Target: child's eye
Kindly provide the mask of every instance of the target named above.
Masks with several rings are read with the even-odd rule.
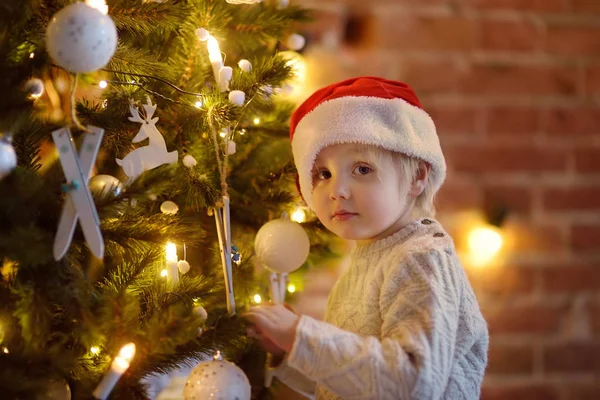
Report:
[[[355,166],[354,172],[355,174],[364,175],[365,175],[371,172],[373,170],[369,167],[364,165],[360,165],[356,167]]]
[[[330,171],[326,170],[320,170],[316,172],[314,176],[316,180],[324,180],[329,179],[331,178],[331,174]]]

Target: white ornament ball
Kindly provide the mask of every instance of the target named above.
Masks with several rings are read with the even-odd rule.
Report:
[[[193,369],[189,376],[183,391],[183,398],[186,400],[201,400],[205,399],[218,400],[250,400],[251,396],[251,387],[248,379],[242,370],[234,364],[225,360],[216,360],[200,363]]]
[[[203,322],[205,322],[206,321],[208,317],[207,312],[202,306],[196,306],[195,308],[194,306],[193,313]]]
[[[234,90],[229,93],[229,100],[234,104],[242,107],[245,101],[245,92],[238,90]]]
[[[292,34],[287,38],[286,43],[285,41],[287,47],[291,49],[296,51],[300,50],[304,47],[306,42],[305,38],[301,35],[297,34]]]
[[[310,242],[307,234],[301,225],[293,221],[285,219],[276,219],[268,222],[260,228],[256,236],[254,246],[256,255],[259,261],[265,267],[273,272],[286,273],[294,271],[302,266],[308,257],[310,249]]]
[[[115,52],[117,45],[117,31],[114,23],[110,17],[82,2],[76,2],[64,8],[55,14],[48,25],[46,33],[46,43],[49,54],[58,65],[71,72],[76,73],[92,72],[106,66]]]
[[[0,180],[10,174],[17,164],[17,156],[14,148],[11,143],[0,141]]]
[[[177,264],[178,269],[181,274],[186,274],[190,269],[190,264],[185,260],[179,260]]]
[[[110,175],[102,174],[98,174],[91,178],[88,185],[92,193],[96,194],[96,193],[102,197],[106,197],[110,195],[117,197],[122,191],[123,187],[122,183],[116,178]]]
[[[210,35],[208,31],[204,28],[199,28],[195,30],[195,33],[199,40],[203,42],[207,41]]]
[[[176,215],[179,209],[176,203],[175,203],[171,201],[166,201],[161,204],[161,205],[160,209],[162,213],[169,215]]]
[[[197,165],[197,163],[196,159],[192,156],[188,154],[189,155],[184,156],[182,162],[186,168],[191,168]]]
[[[238,64],[239,68],[243,71],[246,72],[250,72],[252,69],[252,65],[250,61],[246,59],[243,59],[238,62]]]

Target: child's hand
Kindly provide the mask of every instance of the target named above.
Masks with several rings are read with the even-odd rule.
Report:
[[[296,328],[298,323],[299,317],[283,305],[266,305],[258,307],[252,307],[249,312],[243,315],[247,319],[254,325],[254,329],[256,333],[262,336],[261,341],[267,346],[273,348],[273,345],[286,352],[290,352],[293,346],[296,334]],[[271,352],[266,348],[264,349]]]

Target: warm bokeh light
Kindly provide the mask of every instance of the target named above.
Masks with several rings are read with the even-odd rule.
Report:
[[[107,81],[103,80],[99,82],[98,86],[103,89],[105,89],[108,85]]]
[[[222,57],[218,41],[212,36],[209,36],[208,40],[207,41],[207,47],[209,54],[209,60],[212,62],[217,62],[222,61]]]
[[[287,291],[290,293],[294,293],[296,290],[296,289],[295,285],[291,284],[290,283],[287,287]]]
[[[101,349],[97,346],[93,346],[90,348],[90,352],[95,355],[99,354],[100,350]]]
[[[121,349],[118,357],[122,358],[126,361],[129,362],[133,359],[134,355],[135,357],[136,347],[134,343],[130,343],[121,348]]]
[[[468,246],[470,255],[473,262],[478,265],[486,264],[494,258],[502,247],[503,241],[502,237],[498,229],[491,226],[486,226],[484,227],[477,227],[470,232],[468,238]]]
[[[255,119],[254,117],[253,123],[256,125],[260,124],[260,118],[256,117]]]
[[[304,210],[300,207],[298,207],[292,212],[291,216],[291,220],[296,222],[298,223],[302,223],[306,221],[306,214]]]
[[[91,7],[97,9],[105,15],[108,13],[108,7],[106,4],[105,0],[86,0],[86,4]]]
[[[203,104],[201,101],[196,101],[194,104],[195,107],[197,108],[201,108]]]
[[[253,299],[256,304],[260,304],[262,301],[262,299],[260,295],[259,294],[255,294],[253,298]]]
[[[166,245],[166,260],[168,261],[172,261],[176,262],[178,261],[177,254],[177,249],[175,244],[169,241]]]
[[[167,277],[168,275],[168,271],[165,269],[161,271],[161,277]]]

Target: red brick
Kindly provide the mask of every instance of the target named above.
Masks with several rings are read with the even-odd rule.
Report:
[[[525,294],[533,292],[536,275],[536,270],[532,268],[527,268],[502,266],[503,267],[470,268],[466,270],[471,284],[474,289],[478,294],[496,296]]]
[[[530,21],[504,21],[484,20],[482,23],[482,30],[481,47],[484,49],[495,50],[518,51],[530,51],[540,49],[544,41],[544,31]]]
[[[571,232],[571,248],[575,251],[600,251],[600,226],[582,225],[577,225],[572,227]]]
[[[568,135],[592,135],[600,133],[600,108],[584,108],[566,109],[562,108],[558,109],[547,110],[547,116],[546,129],[549,135],[559,135],[564,137]]]
[[[555,387],[548,385],[534,384],[530,384],[510,385],[504,384],[497,386],[484,385],[482,389],[481,400],[559,400],[559,394]]]
[[[540,113],[538,109],[529,108],[495,107],[488,111],[487,131],[491,134],[496,134],[525,135],[534,133],[539,129],[540,123]]]
[[[484,188],[484,206],[486,210],[492,210],[496,207],[502,206],[509,208],[511,212],[515,212],[527,214],[531,211],[532,203],[532,194],[529,187],[499,186],[489,186]]]
[[[435,107],[429,107],[425,105],[427,112],[435,122],[437,133],[442,137],[448,134],[452,134],[456,133],[463,134],[473,133],[476,129],[476,118],[480,111],[481,110],[470,108],[462,108],[457,106]]]
[[[552,373],[562,372],[567,373],[594,372],[600,372],[600,344],[584,343],[568,343],[570,344],[550,345],[544,349],[543,358],[545,372]]]
[[[541,270],[543,286],[544,291],[550,293],[570,293],[587,291],[595,292],[600,290],[600,265],[595,266],[591,265],[585,266],[570,266],[548,267]]]
[[[574,66],[550,66],[518,65],[502,62],[504,63],[494,63],[480,64],[472,66],[468,79],[463,80],[462,87],[465,92],[485,95],[494,94],[515,95],[519,94],[575,96],[578,92],[579,72]]]
[[[596,383],[591,383],[587,384],[582,383],[578,384],[570,384],[565,387],[566,395],[565,400],[579,400],[600,399],[600,384]]]
[[[600,186],[571,186],[562,188],[546,188],[543,192],[543,208],[552,211],[579,211],[600,210]]]
[[[516,305],[509,303],[508,304],[486,308],[484,307],[482,311],[485,318],[488,324],[491,335],[506,334],[552,334],[558,331],[565,310],[565,306],[537,305]]]
[[[475,49],[477,42],[477,22],[466,18],[457,16],[429,16],[415,15],[404,12],[400,13],[389,12],[380,16],[373,26],[374,32],[374,45],[397,50],[464,50]]]
[[[600,51],[600,27],[568,26],[549,26],[547,32],[547,50],[552,53],[575,55],[597,55]]]
[[[591,13],[600,14],[600,3],[596,0],[571,0],[573,7],[574,11],[578,13],[589,14]]]
[[[590,66],[586,72],[586,81],[587,85],[586,90],[587,93],[596,94],[600,94],[600,66]]]
[[[577,149],[575,152],[575,166],[577,171],[583,173],[595,173],[600,172],[600,148],[590,148],[588,149]]]
[[[568,10],[568,4],[567,0],[466,0],[466,3],[476,8],[485,9],[500,9],[513,11],[516,10],[542,12],[563,12]]]
[[[454,60],[434,61],[425,61],[407,60],[400,65],[400,71],[401,79],[411,85],[418,95],[432,93],[440,93],[461,92],[462,83],[466,78],[468,74],[468,70],[459,66]]]
[[[322,40],[324,36],[330,32],[336,34],[337,37],[343,37],[346,21],[346,16],[342,9],[320,8],[316,7],[312,9],[312,14],[313,20],[309,23],[299,24],[298,29],[302,30],[304,34],[309,40],[318,41]]]
[[[588,306],[589,314],[591,321],[592,328],[596,335],[600,335],[600,304],[596,303],[597,304],[591,304]]]
[[[567,241],[565,235],[561,226],[549,224],[533,224],[526,221],[509,221],[503,228],[506,250],[514,254],[523,253],[527,254],[532,253],[540,253],[553,254],[563,252],[567,247]]]
[[[533,373],[533,348],[530,346],[508,345],[494,345],[493,342],[490,346],[488,353],[488,364],[486,370],[486,374],[500,374],[504,375],[511,374],[529,375]]]
[[[436,196],[435,204],[437,209],[443,212],[477,208],[481,205],[481,191],[478,185],[474,183],[458,182],[454,182],[450,180],[444,184]]]
[[[489,144],[484,146],[464,145],[458,145],[446,146],[445,150],[449,164],[457,171],[469,172],[477,174],[495,172],[539,172],[562,171],[566,169],[567,158],[564,150],[554,149],[543,149],[532,145],[524,146],[504,146]]]

